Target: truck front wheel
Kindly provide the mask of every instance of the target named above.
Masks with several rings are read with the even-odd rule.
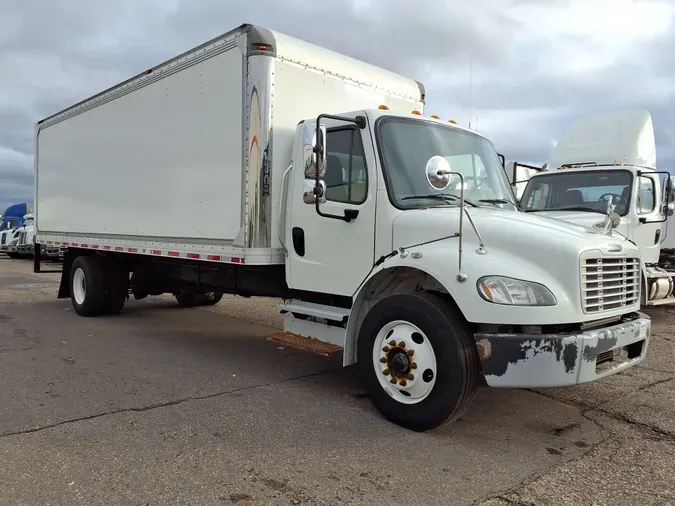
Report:
[[[86,317],[99,316],[104,312],[106,300],[105,295],[105,273],[100,259],[94,256],[80,256],[73,261],[70,272],[70,287],[71,301],[74,309],[78,315]]]
[[[462,317],[441,297],[425,293],[392,295],[378,302],[365,317],[358,338],[358,360],[365,387],[376,408],[389,420],[404,427],[418,431],[430,430],[458,418],[473,398],[479,378],[479,361],[474,338]]]

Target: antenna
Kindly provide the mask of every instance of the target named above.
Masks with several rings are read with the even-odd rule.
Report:
[[[468,128],[471,129],[472,107],[472,56],[470,52],[469,55],[469,121]]]

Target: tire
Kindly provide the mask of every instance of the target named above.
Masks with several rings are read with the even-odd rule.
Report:
[[[105,265],[105,276],[106,286],[104,314],[118,314],[122,311],[128,296],[129,281],[127,270],[117,262],[110,260]]]
[[[80,256],[73,261],[70,272],[70,286],[71,302],[77,314],[84,317],[100,316],[105,310],[106,298],[106,278],[102,263],[100,259],[94,256]]]
[[[447,302],[438,296],[424,293],[392,295],[378,302],[367,314],[360,329],[357,347],[359,367],[366,391],[376,408],[389,420],[403,427],[417,431],[424,431],[436,428],[457,419],[469,405],[474,396],[479,379],[480,364],[474,338],[461,315]],[[393,377],[397,380],[396,385],[391,383]]]
[[[181,293],[177,294],[174,294],[175,297],[179,306],[183,308],[194,307],[198,304],[198,299],[196,294],[188,293]]]
[[[203,294],[199,297],[200,301],[199,300],[201,306],[212,306],[216,304],[222,300],[223,294],[219,292],[208,292]]]

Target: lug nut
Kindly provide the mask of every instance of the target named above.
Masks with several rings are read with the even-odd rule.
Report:
[[[395,384],[397,383],[397,380],[394,378],[393,377],[390,381],[390,383]]]
[[[404,348],[405,348],[406,345],[404,341],[400,341],[402,342],[399,342],[399,347]]]
[[[416,362],[412,362],[410,365],[411,369],[417,369],[418,366],[417,366]]]
[[[383,369],[383,374],[386,376],[388,376],[390,373],[389,369],[385,369],[384,371]]]
[[[387,359],[386,361],[386,358],[382,357],[381,359],[380,357],[380,362],[382,363],[386,363]]]
[[[414,376],[413,374],[409,374],[407,378],[408,378],[408,380],[412,381],[414,380]]]
[[[414,355],[414,350],[408,350],[407,353],[408,356],[411,357]]]
[[[405,387],[407,384],[406,380],[404,379],[399,382],[399,384],[400,386]]]
[[[396,346],[396,342],[393,340],[388,343],[391,346]]]
[[[390,351],[390,348],[387,346],[386,346],[382,348],[382,351],[386,353]]]

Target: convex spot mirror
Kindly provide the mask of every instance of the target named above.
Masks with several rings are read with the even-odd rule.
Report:
[[[430,158],[427,163],[425,169],[426,178],[429,185],[436,190],[444,190],[449,186],[450,182],[452,169],[448,161],[442,156],[437,155]]]

